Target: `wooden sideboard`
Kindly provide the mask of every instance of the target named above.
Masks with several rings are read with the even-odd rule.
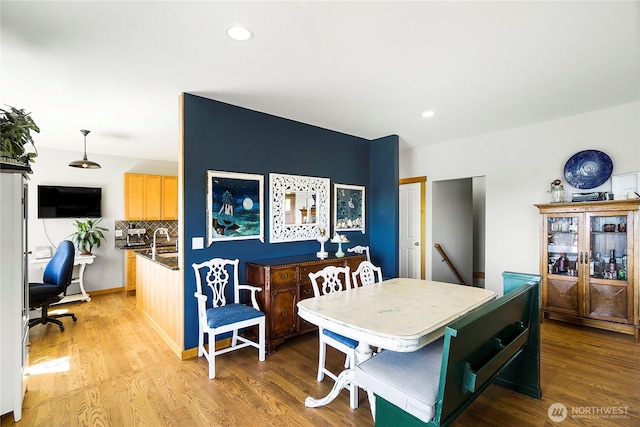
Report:
[[[313,297],[313,289],[308,274],[312,272],[316,272],[327,266],[349,266],[353,272],[366,257],[361,254],[350,254],[340,258],[332,256],[322,260],[317,258],[314,254],[306,255],[257,260],[246,263],[246,277],[249,284],[263,288],[258,294],[259,305],[266,315],[266,345],[268,354],[274,352],[276,346],[283,343],[286,339],[315,330],[316,326],[300,318],[297,314],[297,302],[307,298]]]

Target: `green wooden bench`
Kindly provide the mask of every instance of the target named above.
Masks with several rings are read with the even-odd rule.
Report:
[[[441,426],[450,424],[484,389],[494,382],[537,399],[541,397],[539,378],[539,276],[531,276],[524,285],[508,290],[504,296],[482,306],[459,319],[447,327],[444,337],[414,352],[407,353],[384,351],[359,365],[356,369],[355,377],[358,384],[375,395],[375,403],[371,402],[376,426]],[[519,369],[508,369],[515,365]]]

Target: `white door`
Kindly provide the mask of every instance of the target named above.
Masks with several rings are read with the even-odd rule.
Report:
[[[421,218],[422,198],[424,182],[413,182],[399,185],[399,213],[400,217],[399,256],[399,276],[403,277],[421,279],[423,270],[422,265],[423,261],[422,250],[422,227]]]

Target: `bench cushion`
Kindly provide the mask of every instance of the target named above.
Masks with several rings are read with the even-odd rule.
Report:
[[[357,366],[355,375],[358,385],[370,391],[421,420],[427,423],[433,419],[438,395],[439,384],[442,361],[443,338],[440,339],[414,352],[396,352],[385,350]]]

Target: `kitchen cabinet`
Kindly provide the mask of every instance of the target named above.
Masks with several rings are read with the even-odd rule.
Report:
[[[128,295],[136,290],[136,284],[137,264],[136,253],[132,250],[127,250],[126,252],[125,265],[126,263],[125,270],[125,293]]]
[[[161,204],[162,202],[161,211],[162,220],[178,220],[178,176],[162,176],[161,183]]]
[[[177,219],[177,177],[173,176],[150,175],[146,174],[124,173],[125,216],[125,220],[172,220]]]
[[[318,259],[314,254],[261,260],[246,263],[246,274],[247,282],[262,289],[258,294],[258,303],[266,318],[266,348],[268,355],[275,351],[275,347],[289,338],[315,330],[316,326],[297,316],[297,302],[314,296],[311,282],[308,276],[309,272],[316,272],[329,265],[338,266],[349,266],[353,272],[366,257],[361,254],[354,254],[339,258],[332,256],[323,260]]]
[[[537,206],[540,212],[541,248],[540,262],[542,310],[541,316],[634,335],[635,342],[640,342],[638,272],[639,214],[640,200],[621,200],[615,201],[545,204]]]
[[[0,270],[0,286],[1,290],[0,305],[0,375],[0,416],[12,411],[15,423],[21,419],[23,398],[26,390],[28,374],[29,306],[27,255],[27,180],[26,175],[15,170],[4,170],[0,164],[0,192],[2,199],[0,206],[0,256],[2,263]]]

